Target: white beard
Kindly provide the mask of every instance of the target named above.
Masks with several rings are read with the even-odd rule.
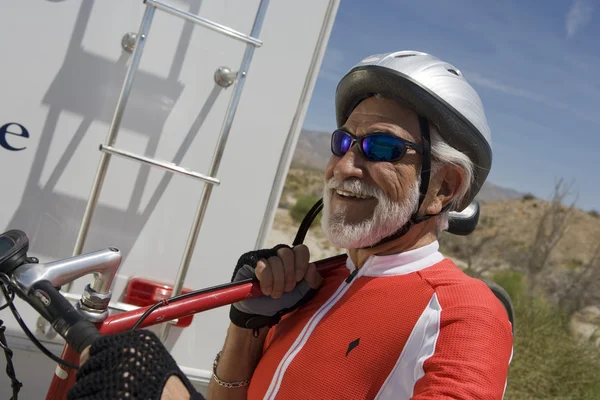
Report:
[[[371,246],[394,233],[408,222],[417,209],[420,195],[419,189],[420,183],[418,178],[409,189],[406,197],[401,203],[393,202],[384,194],[380,188],[371,186],[357,179],[351,179],[341,182],[333,178],[326,182],[323,195],[323,205],[321,225],[323,231],[331,243],[338,248],[353,249],[363,248]],[[333,189],[337,189],[363,195],[375,197],[377,200],[377,204],[371,217],[357,223],[351,223],[346,221],[347,206],[338,205],[333,211],[331,207],[331,197]]]

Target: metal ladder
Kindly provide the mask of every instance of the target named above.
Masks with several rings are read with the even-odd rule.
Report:
[[[256,48],[261,46],[262,42],[258,38],[270,0],[261,0],[249,36],[223,25],[173,7],[161,1],[155,0],[143,0],[146,6],[137,34],[124,37],[122,46],[132,52],[130,64],[125,76],[109,130],[104,143],[100,145],[101,157],[91,190],[73,252],[73,256],[80,255],[83,249],[112,154],[114,155],[133,160],[172,172],[192,177],[205,182],[202,198],[198,205],[173,287],[172,297],[181,293],[198,236],[214,185],[220,185],[220,180],[216,177],[233,121],[241,96],[246,76]],[[114,147],[128,99],[156,9],[246,43],[246,48],[238,72],[233,72],[226,68],[219,68],[214,75],[216,83],[224,87],[234,85],[210,166],[208,174],[199,173],[171,163],[150,158]],[[166,340],[171,324],[163,324],[161,339]]]

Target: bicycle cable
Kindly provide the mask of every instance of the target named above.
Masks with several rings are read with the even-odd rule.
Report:
[[[13,355],[13,351],[9,348],[7,343],[5,334],[6,326],[3,325],[4,321],[0,319],[0,348],[2,348],[4,352],[6,360],[6,373],[10,380],[11,380],[12,394],[11,400],[18,400],[18,394],[23,384],[17,379],[16,374],[12,360]],[[1,308],[5,308],[4,306]]]
[[[6,274],[0,272],[0,279],[1,283],[0,288],[7,302],[0,309],[2,310],[8,307],[19,325],[30,341],[45,355],[55,362],[67,368],[70,368],[75,370],[79,369],[79,366],[68,362],[62,359],[51,352],[37,339],[27,326],[20,315],[14,304],[15,293],[14,289],[16,289],[14,285]]]
[[[161,307],[176,302],[183,300],[187,298],[193,297],[197,295],[209,293],[215,291],[226,288],[230,288],[242,285],[249,283],[255,282],[255,279],[251,278],[250,278],[232,283],[227,283],[193,291],[183,294],[178,295],[168,299],[164,299],[154,304],[143,313],[130,330],[132,331],[137,329],[142,323],[152,312]]]

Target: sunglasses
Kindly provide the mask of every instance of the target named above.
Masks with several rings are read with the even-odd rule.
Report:
[[[335,130],[332,135],[331,142],[331,150],[334,155],[338,157],[342,157],[350,150],[354,143],[358,143],[360,151],[363,157],[369,161],[378,162],[392,162],[397,161],[404,157],[409,147],[421,154],[424,150],[420,145],[401,138],[389,133],[381,132],[375,132],[359,137],[342,130]]]

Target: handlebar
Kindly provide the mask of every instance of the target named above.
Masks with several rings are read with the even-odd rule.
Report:
[[[55,331],[63,337],[69,346],[79,353],[101,335],[92,320],[107,316],[106,306],[110,297],[110,288],[121,261],[121,255],[118,249],[111,248],[46,264],[39,264],[36,259],[27,257],[29,242],[27,235],[20,230],[12,230],[0,235],[0,271],[10,278],[11,287],[18,297],[24,300],[52,325]],[[86,288],[87,297],[77,304],[77,310],[59,291],[61,286],[90,273],[94,274],[93,283]]]
[[[26,301],[44,318],[49,321],[58,334],[62,336],[69,345],[78,353],[82,351],[96,339],[101,336],[95,325],[89,321],[72,306],[70,302],[61,295],[58,290],[47,280],[43,280],[32,283],[30,290],[26,292],[21,290],[17,290],[17,295],[21,298]]]
[[[15,269],[11,275],[14,282],[25,292],[29,292],[33,284],[38,281],[45,280],[49,281],[54,287],[59,287],[91,273],[94,274],[93,282],[90,286],[94,292],[102,294],[109,294],[113,279],[120,265],[122,257],[118,249],[112,247],[110,248],[60,260],[45,264],[31,263],[24,264]]]

